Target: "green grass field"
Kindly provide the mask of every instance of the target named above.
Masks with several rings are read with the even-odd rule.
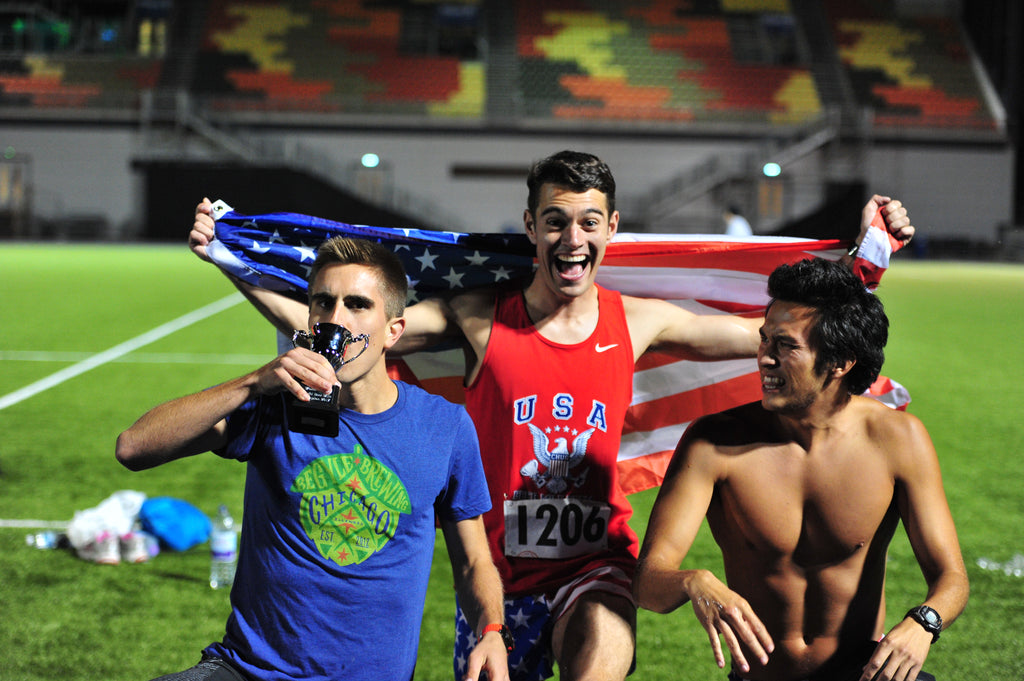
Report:
[[[18,393],[46,378],[232,294],[234,288],[213,268],[197,261],[184,247],[0,245],[0,405],[0,444],[0,519],[65,521],[122,488],[186,499],[211,515],[222,502],[240,515],[244,467],[207,454],[138,474],[122,469],[112,457],[116,435],[152,405],[243,373],[275,354],[274,336],[268,325],[243,302],[58,383]],[[926,666],[941,681],[979,678],[1010,681],[1023,679],[1024,579],[978,568],[979,556],[1004,561],[1024,549],[1024,450],[1024,267],[913,262],[898,260],[879,291],[893,320],[885,372],[908,387],[914,400],[909,409],[925,421],[937,447],[973,590],[967,610],[934,648]],[[83,562],[67,551],[41,551],[25,546],[26,528],[0,527],[0,679],[7,681],[63,679],[136,681],[193,665],[201,648],[221,636],[228,611],[227,594],[209,589],[206,545],[181,553],[166,552],[143,565],[100,566]],[[705,634],[687,607],[670,615],[639,614],[637,679],[725,679],[713,662]],[[439,545],[426,609],[417,679],[451,680],[452,590],[443,547]],[[887,586],[890,623],[924,597],[924,583],[904,534],[898,533],[891,550]],[[705,527],[686,563],[722,571],[717,551]],[[633,495],[635,528],[642,537],[656,490]]]

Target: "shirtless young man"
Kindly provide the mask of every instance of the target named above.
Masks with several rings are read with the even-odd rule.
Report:
[[[880,372],[889,323],[880,302],[842,266],[818,259],[778,268],[769,279],[770,303],[762,329],[758,354],[763,400],[698,420],[683,434],[651,514],[633,586],[640,606],[666,614],[689,601],[709,636],[718,666],[725,667],[720,636],[733,656],[730,679],[867,681],[933,678],[919,673],[934,640],[964,610],[968,595],[968,580],[942,483],[937,455],[920,420],[858,395]],[[902,519],[928,586],[926,599],[888,632],[884,632],[886,554],[893,532]],[[705,516],[723,555],[727,585],[706,569],[679,569]]]
[[[535,163],[527,179],[529,193],[523,226],[537,249],[538,270],[524,291],[472,290],[450,298],[425,300],[406,309],[406,330],[393,352],[406,354],[454,339],[464,346],[468,409],[479,434],[493,508],[484,517],[493,555],[506,587],[506,620],[518,642],[508,658],[514,680],[529,681],[551,677],[554,660],[563,679],[625,679],[632,665],[635,646],[635,606],[630,589],[638,539],[626,523],[632,511],[618,484],[616,461],[635,361],[648,350],[666,350],[690,359],[713,360],[755,356],[760,321],[724,315],[697,315],[661,300],[630,297],[596,286],[595,276],[620,220],[615,207],[615,181],[606,163],[588,153],[564,151]],[[240,289],[279,329],[288,333],[304,324],[301,305],[283,296],[236,282]],[[900,202],[875,195],[863,209],[862,235],[879,208],[895,238],[908,242],[914,231]],[[214,233],[209,201],[199,204],[189,244],[201,258]],[[461,645],[472,636],[460,622],[455,662],[458,669]]]

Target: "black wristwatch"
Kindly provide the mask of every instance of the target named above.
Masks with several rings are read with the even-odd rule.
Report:
[[[515,647],[515,639],[510,629],[504,624],[488,624],[481,633],[480,638],[492,631],[497,631],[499,632],[508,653],[511,653]]]
[[[942,617],[932,608],[925,605],[921,605],[909,610],[905,616],[911,618],[922,626],[928,632],[933,636],[932,643],[938,640],[942,629]]]

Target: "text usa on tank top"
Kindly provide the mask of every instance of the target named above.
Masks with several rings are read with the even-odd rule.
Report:
[[[489,542],[508,596],[545,592],[591,569],[595,562],[622,566],[631,575],[639,541],[627,524],[632,510],[618,483],[617,459],[625,414],[631,400],[634,357],[620,293],[598,287],[599,321],[593,334],[581,343],[564,345],[542,338],[529,319],[522,290],[500,294],[496,302],[495,317],[480,373],[466,392],[466,407],[476,426],[493,506],[485,518]]]

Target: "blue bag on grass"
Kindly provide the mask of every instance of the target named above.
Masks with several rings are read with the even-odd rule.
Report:
[[[186,501],[170,497],[156,497],[145,499],[138,515],[144,530],[157,537],[162,544],[176,551],[184,551],[208,540],[211,530],[211,522],[205,513]]]

